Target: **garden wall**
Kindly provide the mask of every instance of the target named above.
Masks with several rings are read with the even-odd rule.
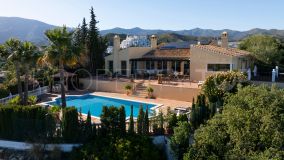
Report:
[[[173,86],[159,85],[155,85],[151,84],[150,86],[154,89],[154,96],[158,98],[175,100],[191,102],[194,97],[196,100],[197,95],[201,92],[199,88],[186,88]],[[86,79],[80,79],[80,83],[82,83],[84,88],[89,90],[92,91],[106,92],[119,93],[125,93],[125,91],[124,87],[126,84],[130,84],[134,86],[134,83],[129,82],[113,81],[94,80]]]

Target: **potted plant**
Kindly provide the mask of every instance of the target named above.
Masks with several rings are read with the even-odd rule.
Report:
[[[132,86],[129,84],[128,83],[125,87],[126,93],[128,95],[130,95],[131,94]]]
[[[154,90],[152,87],[148,87],[147,90],[148,94],[148,98],[153,98],[153,94]]]

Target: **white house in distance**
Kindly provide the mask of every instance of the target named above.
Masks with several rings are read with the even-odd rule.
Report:
[[[205,45],[201,44],[189,44],[185,47],[175,47],[177,46],[169,47],[158,47],[157,42],[157,38],[154,34],[150,38],[150,46],[137,46],[121,45],[120,41],[120,37],[116,35],[114,38],[113,52],[105,57],[105,69],[114,73],[116,72],[127,77],[133,74],[156,74],[161,73],[165,75],[175,73],[177,73],[181,76],[185,75],[190,76],[190,81],[203,81],[209,75],[215,72],[234,70],[245,71],[250,65],[249,56],[249,52],[244,51],[234,48],[229,48],[228,43],[228,36],[227,32],[223,32],[221,36],[221,46],[215,41]]]

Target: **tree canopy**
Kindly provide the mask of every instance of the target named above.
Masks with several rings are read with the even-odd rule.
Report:
[[[271,36],[263,35],[254,35],[245,39],[240,43],[239,48],[243,50],[246,50],[252,53],[253,57],[257,60],[266,64],[273,64],[275,65],[280,63],[281,61],[281,56],[283,59],[284,54],[281,46],[281,42],[277,39]]]
[[[194,136],[195,142],[190,149],[188,153],[184,155],[184,159],[262,159],[284,159],[284,153],[283,149],[284,143],[284,90],[277,89],[276,87],[269,88],[265,86],[249,86],[239,90],[236,94],[231,95],[226,99],[224,108],[222,114],[215,115],[206,125],[202,126],[195,132]]]

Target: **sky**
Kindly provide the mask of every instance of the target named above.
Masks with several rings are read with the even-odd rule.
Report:
[[[64,24],[70,27],[75,27],[82,22],[82,18],[85,16],[88,22],[89,18],[89,12],[92,5],[99,22],[98,26],[100,30],[109,29],[116,27],[127,28],[139,27],[146,29],[160,29],[179,30],[196,28],[213,29],[231,29],[243,31],[254,28],[273,29],[284,29],[284,0],[0,0],[0,16],[13,17],[20,17],[42,21],[49,24],[61,26]]]

